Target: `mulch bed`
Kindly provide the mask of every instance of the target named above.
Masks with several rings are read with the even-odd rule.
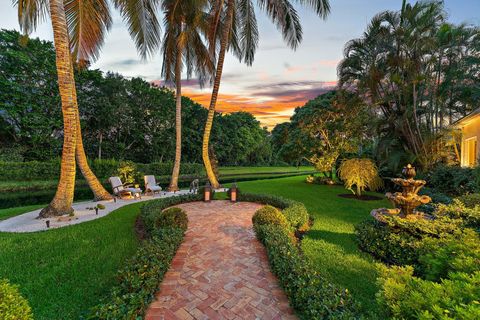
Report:
[[[382,198],[377,196],[369,195],[365,195],[357,196],[353,194],[339,194],[338,196],[343,198],[359,200],[364,201],[373,201],[382,200]]]

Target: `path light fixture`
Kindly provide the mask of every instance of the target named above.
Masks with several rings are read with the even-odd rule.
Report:
[[[237,183],[233,183],[229,191],[230,195],[230,201],[233,202],[237,202],[238,188],[236,184]]]
[[[210,202],[211,200],[212,191],[210,183],[209,184],[208,180],[204,188],[204,202]]]
[[[46,220],[45,223],[46,223],[46,227],[49,228],[50,228],[50,220]]]
[[[95,207],[95,212],[97,216],[98,214],[99,208],[97,207]]]

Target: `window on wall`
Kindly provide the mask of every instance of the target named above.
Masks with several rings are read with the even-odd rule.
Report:
[[[465,150],[465,158],[464,165],[472,167],[476,165],[477,163],[478,148],[477,141],[477,137],[473,137],[465,140],[465,146],[464,144]]]

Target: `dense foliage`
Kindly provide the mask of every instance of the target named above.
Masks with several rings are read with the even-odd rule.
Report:
[[[282,212],[268,205],[266,209],[261,209],[255,213],[253,219],[254,228],[258,239],[265,245],[272,271],[278,278],[289,299],[291,304],[301,319],[352,319],[357,317],[357,306],[349,295],[347,290],[342,290],[327,281],[314,267],[308,259],[300,251],[291,233],[291,228],[279,216]],[[278,204],[289,205],[284,199],[272,196],[242,195],[247,198],[255,198],[271,205]]]
[[[0,319],[7,320],[29,320],[33,319],[33,315],[30,307],[27,301],[20,294],[17,286],[11,285],[8,281],[3,279],[4,280],[0,280]]]
[[[404,2],[400,11],[382,11],[374,17],[360,38],[351,40],[346,44],[344,60],[339,65],[339,86],[354,93],[354,97],[363,97],[362,104],[368,106],[372,113],[371,124],[375,127],[376,135],[375,154],[381,162],[381,166],[387,166],[396,171],[407,162],[415,161],[418,167],[427,168],[440,161],[452,161],[458,154],[451,146],[456,146],[450,134],[446,134],[445,130],[458,119],[478,107],[480,99],[480,88],[478,84],[480,80],[480,28],[465,24],[455,25],[447,21],[448,14],[444,8],[444,1],[424,1],[413,3]]]
[[[395,318],[406,319],[476,319],[480,314],[480,288],[480,237],[477,233],[480,229],[480,206],[466,207],[460,200],[456,199],[450,204],[438,204],[433,213],[433,220],[422,219],[418,220],[411,220],[394,217],[385,217],[383,222],[369,220],[356,227],[360,247],[389,265],[395,265],[390,267],[379,264],[380,274],[378,281],[380,288],[377,298],[380,304],[386,307],[389,314]]]
[[[83,69],[75,71],[79,107],[83,131],[84,145],[89,158],[129,160],[142,163],[173,161],[175,145],[175,97],[172,91],[164,87],[158,87],[139,78],[127,79],[120,75],[111,73],[104,74],[98,70]],[[51,42],[25,38],[15,31],[1,30],[0,38],[0,159],[13,161],[46,160],[60,156],[63,130],[55,64],[55,51]],[[225,115],[217,113],[212,134],[212,143],[220,164],[258,164],[271,162],[271,149],[267,132],[251,114],[243,111]],[[187,162],[201,163],[202,133],[208,110],[184,96],[182,102],[183,121],[182,126],[183,144],[182,159]]]

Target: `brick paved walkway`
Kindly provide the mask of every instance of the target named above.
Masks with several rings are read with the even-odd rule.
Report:
[[[188,212],[189,226],[184,241],[180,247],[162,283],[155,300],[150,306],[145,318],[146,320],[169,319],[296,319],[284,293],[278,285],[275,276],[270,272],[264,247],[256,240],[251,223],[251,217],[261,205],[252,203],[237,203],[233,204],[228,201],[214,201],[209,203],[198,202],[179,205]]]

